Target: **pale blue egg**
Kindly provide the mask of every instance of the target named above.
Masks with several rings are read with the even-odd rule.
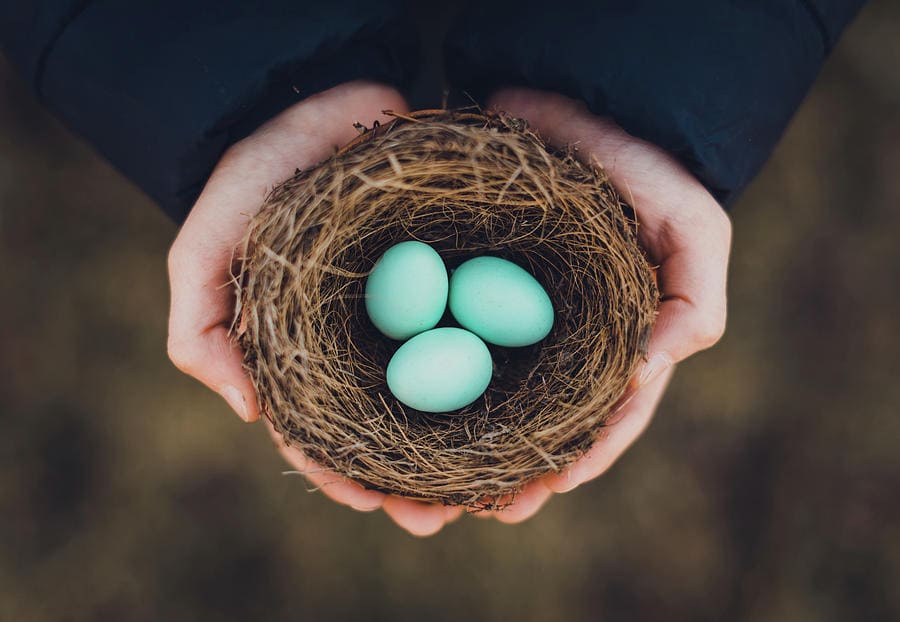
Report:
[[[398,349],[388,363],[386,374],[388,387],[396,398],[405,405],[421,411],[435,413],[447,412],[459,409],[471,403],[484,393],[492,377],[492,360],[488,348],[480,338],[467,330],[453,327],[443,327],[426,331],[411,338]]]
[[[548,335],[554,323],[554,309],[548,294],[537,280],[520,266],[498,257],[483,256],[471,259],[460,265],[452,274],[450,279],[449,304],[451,312],[459,324],[478,335],[487,342],[501,346],[516,347],[534,344]]]
[[[448,293],[448,280],[446,268],[440,255],[427,244],[417,241],[407,241],[395,245],[388,249],[376,263],[368,277],[365,289],[365,303],[368,315],[373,323],[383,334],[394,339],[402,340],[432,328],[438,323],[446,308]]]

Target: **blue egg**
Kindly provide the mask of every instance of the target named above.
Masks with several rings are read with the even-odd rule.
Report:
[[[389,362],[386,372],[387,384],[394,396],[405,405],[424,412],[441,413],[459,409],[471,403],[484,393],[492,378],[493,364],[489,350],[481,338],[466,330],[453,327],[443,327],[426,331],[411,338],[398,349]]]
[[[548,294],[536,279],[524,269],[505,259],[489,256],[472,258],[460,265],[451,275],[449,290],[449,306],[452,314],[459,324],[478,335],[487,342],[501,346],[516,347],[531,345],[546,337],[552,328],[554,320],[554,309]]]
[[[448,290],[448,278],[446,268],[440,255],[427,244],[417,241],[407,241],[395,245],[388,249],[376,263],[368,277],[365,289],[365,303],[368,315],[375,326],[384,334],[392,339],[403,340],[434,327],[443,315],[447,304]]]

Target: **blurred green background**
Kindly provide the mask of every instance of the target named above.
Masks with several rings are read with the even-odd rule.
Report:
[[[900,2],[873,1],[849,29],[769,164],[732,212],[735,226],[728,334],[720,345],[682,365],[647,434],[609,473],[589,485],[553,499],[537,517],[515,528],[466,516],[432,539],[418,540],[397,529],[384,515],[355,513],[309,491],[301,478],[287,476],[262,427],[242,425],[219,398],[171,367],[165,353],[167,303],[165,254],[177,230],[154,205],[39,106],[0,60],[0,292],[0,619],[29,621],[314,619],[419,620],[887,620],[900,618],[900,381],[900,249]]]

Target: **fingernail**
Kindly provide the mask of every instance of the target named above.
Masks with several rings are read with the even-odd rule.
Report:
[[[249,422],[246,403],[242,394],[235,386],[227,385],[221,388],[220,394],[245,422]]]
[[[553,490],[558,493],[566,493],[572,491],[580,485],[580,475],[577,471],[577,467],[572,466],[566,469],[557,479]]]
[[[380,501],[379,503],[370,505],[362,504],[351,504],[350,507],[354,510],[360,512],[371,512],[380,509],[381,505]]]
[[[349,504],[352,509],[361,512],[369,512],[377,510],[382,507],[384,501],[384,497],[381,493],[365,491],[368,493],[366,498],[353,503]]]
[[[651,381],[661,374],[666,369],[672,365],[672,360],[666,353],[660,352],[652,356],[648,361],[642,370],[639,382],[639,386],[643,386]]]
[[[570,469],[568,474],[566,477],[566,484],[560,487],[559,492],[564,493],[571,492],[581,485],[581,474],[574,469]]]

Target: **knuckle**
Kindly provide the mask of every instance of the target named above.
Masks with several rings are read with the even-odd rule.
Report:
[[[217,163],[217,168],[222,167],[228,167],[245,160],[248,154],[253,154],[256,150],[255,146],[259,140],[260,136],[268,133],[267,128],[260,128],[259,133],[250,135],[239,140],[228,147],[222,155]]]
[[[700,324],[696,329],[694,335],[694,342],[702,349],[709,348],[718,343],[725,334],[726,324],[725,314],[717,314]]]
[[[183,372],[188,373],[192,366],[193,358],[192,353],[192,349],[186,346],[184,341],[170,334],[167,340],[167,353],[168,357],[175,367]]]
[[[724,211],[726,210],[720,206],[716,211],[717,217],[717,223],[720,228],[725,232],[730,233],[732,228],[732,222],[728,212]]]
[[[179,266],[183,263],[181,247],[176,240],[169,249],[167,256],[167,266],[170,277],[178,272]]]
[[[717,205],[713,213],[712,222],[717,235],[729,243],[732,235],[732,223],[729,215],[724,209]]]

